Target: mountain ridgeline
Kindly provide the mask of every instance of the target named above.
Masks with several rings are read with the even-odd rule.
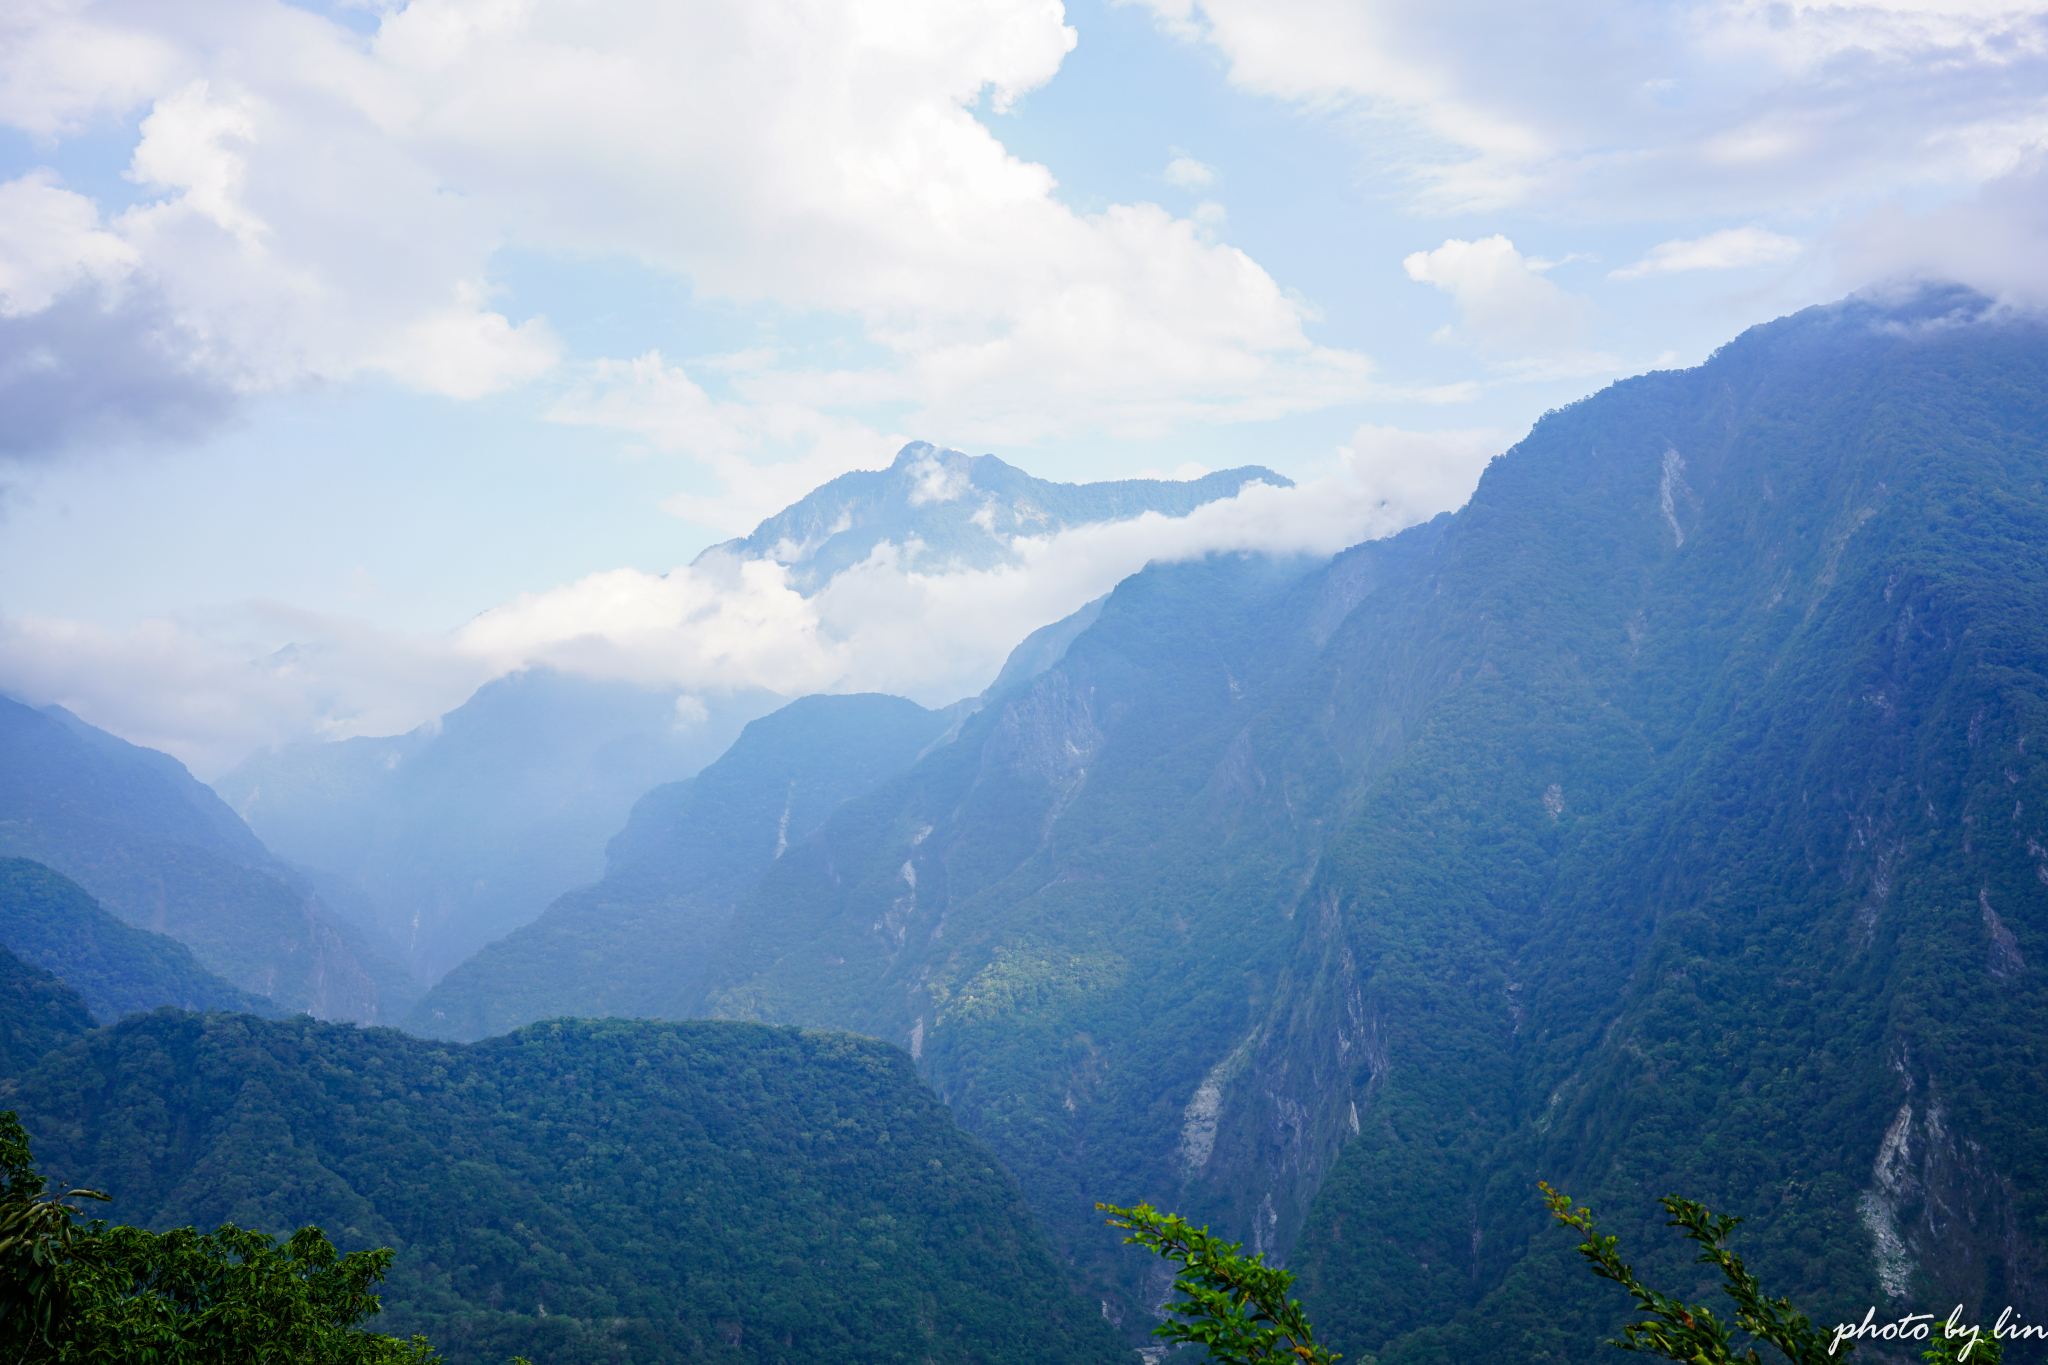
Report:
[[[913,563],[987,568],[1021,561],[1013,539],[1049,535],[1080,525],[1126,520],[1147,513],[1180,518],[1213,501],[1234,497],[1249,483],[1291,488],[1292,481],[1258,465],[1218,471],[1187,481],[1143,479],[1067,484],[1038,479],[991,455],[973,456],[920,441],[906,445],[886,471],[856,471],[837,477],[759,525],[749,536],[710,547],[699,558],[769,559],[791,568],[791,582],[808,596],[863,561],[886,542]]]
[[[349,1245],[398,1245],[386,1329],[425,1330],[457,1359],[1106,1359],[1148,1342],[1166,1274],[1103,1227],[1096,1200],[1172,1207],[1289,1264],[1323,1336],[1352,1360],[1594,1362],[1629,1305],[1585,1270],[1536,1197],[1540,1179],[1594,1206],[1646,1279],[1695,1298],[1707,1290],[1654,1200],[1671,1191],[1747,1218],[1734,1243],[1769,1286],[1826,1323],[1911,1312],[2048,1320],[2048,325],[1937,286],[1815,309],[1748,331],[1696,370],[1640,375],[1542,419],[1456,513],[1327,559],[1229,555],[1153,566],[1022,645],[988,693],[939,713],[886,696],[808,698],[751,721],[716,763],[644,794],[582,886],[449,973],[408,1018],[438,1042],[311,1022],[162,1012],[81,1034],[84,1006],[34,966],[0,962],[18,1078],[5,1084],[52,1165],[111,1185],[137,1221],[319,1222]],[[1067,507],[1001,462],[910,446],[891,471],[838,480],[716,554],[777,558],[813,589],[881,544],[978,563],[1030,527],[1097,517],[1096,503]],[[315,758],[279,765],[304,828],[359,818],[370,785],[325,794]],[[480,723],[443,789],[452,802],[491,763],[525,774],[524,820],[544,783]],[[62,852],[51,802],[22,817],[15,801],[0,852]],[[133,922],[118,876],[62,870]],[[694,1022],[530,1022],[553,1014],[636,1015]],[[1177,497],[1225,496],[1258,470]]]
[[[1009,1164],[1077,1275],[1140,1342],[1164,1284],[1096,1221],[1097,1198],[1175,1206],[1291,1263],[1338,1349],[1392,1363],[1506,1356],[1590,1361],[1626,1309],[1542,1219],[1539,1178],[1595,1204],[1658,1278],[1690,1283],[1652,1198],[1673,1190],[1749,1218],[1737,1245],[1817,1318],[1960,1304],[2048,1317],[2042,958],[2048,951],[2048,696],[2048,333],[1969,294],[1935,289],[1902,302],[1851,301],[1751,330],[1697,370],[1643,375],[1552,415],[1489,469],[1463,511],[1321,563],[1227,556],[1152,568],[1122,584],[1058,660],[963,721],[955,737],[836,811],[741,898],[691,1009],[715,1016],[850,1029],[901,1042],[959,1119]]]
[[[299,744],[252,756],[217,783],[222,795],[277,855],[304,871],[333,906],[392,942],[409,971],[432,983],[483,946],[536,919],[559,896],[606,873],[606,844],[649,788],[687,779],[728,748],[745,725],[789,700],[759,690],[695,695],[664,687],[580,678],[538,667],[489,683],[459,708],[406,735]],[[1036,479],[998,460],[912,443],[888,469],[844,474],[763,523],[748,537],[706,550],[703,561],[772,560],[788,568],[792,585],[811,595],[887,541],[907,563],[985,568],[1016,561],[1012,538],[1153,513],[1181,517],[1256,480],[1285,486],[1285,478],[1254,466],[1189,481],[1133,480],[1075,485]]]
[[[556,895],[601,876],[605,843],[647,789],[692,774],[728,746],[744,724],[780,704],[767,694],[745,693],[701,703],[670,690],[586,679],[537,667],[488,683],[457,709],[405,735],[298,744],[255,754],[217,781],[218,790],[273,851],[310,875],[331,901],[390,944],[410,971],[431,982],[486,943],[533,919]]]

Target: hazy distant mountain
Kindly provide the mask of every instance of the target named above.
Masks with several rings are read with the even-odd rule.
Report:
[[[1292,488],[1292,481],[1264,467],[1250,466],[1212,473],[1191,481],[1125,480],[1069,485],[1035,478],[991,455],[973,456],[918,441],[905,446],[887,471],[855,471],[836,478],[760,524],[749,536],[724,543],[704,552],[774,560],[792,568],[791,581],[808,596],[886,541],[901,547],[916,546],[916,563],[934,569],[951,564],[978,569],[1014,561],[1013,537],[1046,535],[1084,524],[1119,521],[1150,512],[1179,518],[1212,501],[1233,497],[1249,482]]]
[[[624,829],[609,842],[604,880],[563,894],[540,918],[485,948],[449,973],[417,1005],[403,1026],[424,1035],[471,1041],[552,1016],[688,1018],[700,1007],[705,971],[735,904],[788,848],[803,841],[840,805],[908,767],[923,751],[949,741],[966,719],[988,701],[1054,665],[1076,637],[1097,619],[1106,597],[1032,634],[1013,651],[995,683],[980,697],[934,712],[901,698],[877,694],[805,697],[749,725],[730,749],[695,778],[655,788],[637,803]]]
[[[241,990],[200,966],[189,948],[172,938],[135,927],[113,916],[76,883],[40,863],[20,858],[0,858],[0,944],[22,959],[59,976],[82,996],[99,1023],[112,1023],[129,1014],[167,1006],[200,1011],[221,1009],[275,1016],[283,1013],[271,999]]]
[[[252,756],[214,785],[275,853],[302,868],[336,910],[359,915],[391,939],[413,971],[430,983],[483,946],[534,920],[556,897],[603,876],[605,843],[650,788],[689,777],[727,748],[744,725],[789,700],[765,693],[690,698],[690,717],[678,716],[676,690],[586,680],[537,668],[487,684],[459,709],[405,736],[299,744]],[[1257,480],[1285,486],[1282,476],[1251,466],[1190,481],[1140,480],[1074,485],[1037,480],[991,456],[970,457],[919,443],[907,446],[890,469],[844,475],[762,523],[751,535],[705,552],[784,561],[807,593],[864,557],[885,538],[911,550],[923,565],[984,567],[1010,558],[1009,537],[1156,512],[1177,517]]]
[[[402,736],[301,744],[253,756],[214,784],[277,854],[304,868],[340,907],[371,918],[422,978],[432,981],[485,944],[532,920],[559,894],[603,875],[605,845],[648,789],[693,773],[725,749],[746,723],[780,703],[768,693],[708,699],[702,711],[678,715],[677,693],[532,669],[494,681],[440,720]]]
[[[123,921],[185,943],[203,967],[243,990],[267,997],[285,1009],[365,1022],[384,1021],[411,1004],[420,987],[360,930],[328,911],[310,886],[279,863],[236,815],[170,756],[126,743],[55,707],[37,710],[0,697],[0,855],[33,859],[75,881]]]
[[[701,971],[735,904],[790,844],[802,841],[840,804],[909,765],[951,722],[948,716],[888,695],[807,697],[750,724],[728,751],[691,780],[655,788],[638,802],[626,827],[609,845],[609,869],[602,882],[565,893],[536,921],[485,947],[442,979],[415,1007],[405,1026],[424,1035],[471,1041],[551,1016],[687,1018],[699,992]]]

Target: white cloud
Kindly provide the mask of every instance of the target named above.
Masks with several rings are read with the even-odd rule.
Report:
[[[1802,248],[1798,240],[1753,226],[1719,231],[1696,239],[1667,241],[1652,248],[1640,261],[1609,273],[1609,280],[1633,280],[1661,274],[1700,270],[1717,270],[1783,262],[1798,256]]]
[[[1177,154],[1169,162],[1163,174],[1167,183],[1182,188],[1196,188],[1205,187],[1214,183],[1216,176],[1214,168],[1184,154]]]
[[[459,304],[422,317],[399,336],[393,349],[368,363],[386,370],[408,387],[461,399],[476,398],[549,373],[560,359],[561,346],[543,319],[534,318],[515,326],[502,315]]]
[[[148,620],[122,633],[83,623],[36,617],[0,618],[0,689],[37,704],[56,703],[134,743],[171,752],[204,777],[220,773],[257,748],[297,740],[400,733],[457,705],[492,675],[485,662],[450,650],[444,641],[377,629],[355,619],[299,612],[258,602],[229,621]],[[250,634],[275,639],[281,633],[306,643],[251,660]]]
[[[1854,6],[1779,0],[1686,0],[1656,7],[1590,0],[1533,6],[1490,0],[1450,0],[1427,6],[1380,0],[1144,0],[1170,29],[1219,49],[1241,87],[1359,119],[1363,144],[1408,174],[1415,201],[1445,208],[1494,208],[1517,203],[1621,216],[1746,212],[1837,202],[1910,184],[1964,186],[1996,173],[2048,132],[2048,19],[2037,4],[1896,0]]]
[[[632,432],[661,449],[688,454],[711,472],[721,486],[717,494],[679,493],[662,503],[668,512],[728,534],[743,535],[769,516],[836,476],[855,469],[888,467],[906,438],[876,432],[861,423],[794,401],[767,399],[752,402],[715,399],[680,366],[671,365],[656,351],[629,361],[603,361],[583,367],[576,383],[549,412],[550,420]],[[757,372],[764,357],[740,356],[703,366],[743,377]]]
[[[1451,295],[1460,313],[1460,326],[1440,332],[1439,339],[1467,344],[1484,356],[1533,378],[1595,373],[1617,366],[1615,357],[1588,351],[1583,338],[1592,315],[1592,304],[1550,282],[1500,234],[1475,241],[1449,239],[1433,251],[1411,253],[1402,263],[1409,279],[1433,285]]]
[[[1323,474],[1290,489],[1257,484],[1178,519],[1150,513],[1131,520],[1087,525],[1014,542],[1022,562],[985,570],[918,571],[900,546],[886,543],[807,599],[795,591],[783,565],[717,555],[662,576],[618,569],[485,612],[456,635],[454,647],[504,670],[530,663],[700,692],[756,686],[779,692],[882,690],[940,705],[984,687],[1022,636],[1076,609],[1148,563],[1228,550],[1327,555],[1462,505],[1487,462],[1509,444],[1502,432],[1472,431],[1424,434],[1366,425]]]
[[[96,115],[143,114],[129,175],[157,197],[106,222],[79,219],[56,254],[83,258],[94,232],[118,238],[200,344],[200,359],[243,391],[379,371],[460,399],[547,374],[561,349],[544,324],[486,311],[494,253],[505,244],[562,258],[617,257],[687,280],[694,297],[848,320],[871,345],[861,364],[821,370],[765,369],[734,389],[728,425],[764,429],[853,405],[906,404],[909,424],[974,440],[1027,440],[1079,430],[1158,434],[1185,420],[1250,420],[1359,398],[1368,368],[1362,356],[1314,347],[1303,329],[1309,310],[1241,252],[1214,240],[1215,214],[1198,222],[1138,203],[1080,215],[1055,198],[1050,172],[1010,155],[970,108],[984,96],[998,109],[1052,77],[1076,40],[1057,0],[742,0],[650,5],[624,0],[419,0],[386,14],[370,39],[280,0],[161,7],[134,0],[42,0],[11,20],[16,46],[0,45],[0,113],[21,128],[62,131]]]
[[[126,241],[101,227],[97,209],[90,199],[59,186],[54,175],[44,170],[0,185],[0,317],[38,313],[50,307],[57,297],[81,282],[112,283],[129,273],[138,261],[135,251]]]
[[[1830,260],[1838,287],[1902,278],[1957,281],[2007,303],[2036,309],[2048,308],[2048,153],[2036,152],[1968,197],[1934,210],[1915,213],[1895,204],[1849,219],[1823,240],[1818,249]]]
[[[264,229],[240,201],[247,170],[246,157],[233,147],[244,147],[256,140],[257,116],[255,101],[245,94],[227,100],[213,98],[208,81],[200,80],[157,101],[152,111],[140,124],[141,137],[130,164],[129,177],[140,184],[178,191],[176,206],[201,216],[245,243],[251,243]]]
[[[1485,463],[1508,443],[1496,432],[1413,433],[1366,425],[1320,475],[1290,489],[1257,484],[1178,519],[1154,514],[1015,541],[1019,562],[987,570],[920,570],[914,554],[887,542],[808,598],[795,589],[783,564],[714,553],[665,575],[618,568],[503,603],[446,636],[403,635],[353,620],[256,604],[227,619],[149,622],[125,634],[41,618],[0,621],[0,688],[35,701],[60,701],[95,724],[183,758],[203,775],[222,771],[254,748],[300,738],[399,733],[452,708],[487,679],[534,665],[708,697],[759,688],[791,697],[817,691],[890,691],[936,706],[982,689],[1023,635],[1071,612],[1149,563],[1229,550],[1326,555],[1463,504]],[[260,639],[296,641],[283,652],[254,643]]]
[[[0,121],[42,138],[77,130],[98,114],[128,110],[165,87],[181,63],[176,46],[125,22],[120,14],[91,14],[91,0],[12,0],[0,13],[0,85]]]
[[[965,496],[972,488],[969,472],[963,464],[949,467],[938,458],[937,452],[927,449],[910,465],[917,481],[908,498],[912,506],[940,504],[957,500]]]

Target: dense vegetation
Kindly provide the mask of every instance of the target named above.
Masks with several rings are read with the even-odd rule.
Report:
[[[0,858],[0,942],[15,956],[55,974],[82,997],[96,1019],[107,1022],[165,1005],[192,1010],[224,1009],[269,1015],[280,1013],[268,999],[238,989],[201,967],[186,946],[169,937],[133,927],[109,914],[75,882],[30,859]]]
[[[855,1037],[735,1024],[554,1021],[473,1046],[438,1045],[384,1029],[163,1011],[86,1035],[7,1088],[48,1168],[114,1195],[112,1217],[153,1230],[229,1223],[267,1231],[317,1225],[343,1250],[395,1247],[379,1330],[423,1334],[451,1361],[500,1364],[514,1352],[544,1362],[777,1361],[1111,1361],[1122,1351],[1092,1303],[1071,1295],[1009,1177],[952,1122],[897,1049]]]
[[[1455,515],[1320,563],[1232,556],[1150,567],[1036,651],[938,744],[932,715],[878,698],[871,732],[822,704],[765,727],[718,772],[650,794],[618,841],[609,879],[449,981],[432,1027],[473,1034],[557,1005],[848,1029],[902,1043],[966,1129],[1009,1166],[1076,1276],[1133,1343],[1146,1341],[1162,1288],[1155,1265],[1100,1226],[1099,1197],[1170,1205],[1289,1265],[1327,1342],[1352,1359],[1592,1361],[1625,1322],[1629,1296],[1584,1274],[1535,1195],[1541,1179],[1593,1200],[1657,1283],[1688,1283],[1655,1197],[1676,1190],[1748,1219],[1730,1246],[1822,1322],[1928,1308],[2048,1319],[2048,759],[2048,329],[1957,290],[1814,310],[1747,333],[1698,370],[1638,377],[1543,420]],[[392,1313],[470,1359],[519,1349],[552,1359],[1004,1354],[1001,1314],[1054,1325],[1028,1344],[1034,1358],[1111,1353],[1092,1304],[1069,1297],[994,1162],[949,1126],[895,1052],[840,1036],[706,1025],[548,1024],[465,1048],[311,1024],[159,1014],[74,1042],[16,1086],[43,1144],[139,1204],[138,1220],[328,1226],[349,1246],[393,1244]]]
[[[1359,625],[1394,630],[1400,610],[1456,646],[1437,659],[1453,676],[1321,864],[1308,895],[1330,910],[1326,942],[1304,930],[1300,956],[1350,992],[1370,1046],[1349,1079],[1364,1121],[1318,1198],[1294,1258],[1333,1338],[1405,1363],[1510,1347],[1524,1357],[1580,1358],[1615,1310],[1572,1275],[1527,1195],[1539,1175],[1588,1194],[1632,1244],[1656,1246],[1654,1194],[1681,1189],[1748,1220],[1741,1242],[1759,1273],[1830,1322],[1891,1306],[2044,1314],[2036,1267],[2048,1238],[2041,979],[2029,965],[2048,933],[2041,750],[2048,713],[2048,340],[2036,324],[1939,324],[1947,307],[1982,302],[1935,297],[1902,316],[1852,304],[1756,329],[1699,372],[1635,379],[1549,420],[1480,489],[1425,609],[1399,602]],[[1678,1281],[1681,1253],[1668,1249],[1650,1263]]]
[[[80,995],[48,970],[26,962],[0,946],[0,1080],[21,1074],[58,1046],[94,1028],[94,1019]]]
[[[388,1018],[415,999],[419,988],[365,933],[323,905],[308,881],[276,861],[233,811],[170,756],[129,744],[55,707],[35,710],[0,696],[0,856],[34,859],[75,882],[126,923],[185,943],[201,966],[242,990],[269,998],[282,1008],[364,1020]]]
[[[50,1186],[35,1162],[16,1114],[0,1112],[0,1351],[9,1360],[48,1365],[105,1365],[112,1362],[176,1362],[180,1365],[243,1365],[288,1360],[297,1365],[435,1365],[435,1354],[419,1337],[406,1344],[358,1325],[379,1310],[373,1289],[391,1260],[388,1248],[340,1255],[316,1228],[300,1228],[282,1243],[269,1235],[226,1226],[204,1232],[189,1227],[159,1233],[98,1220],[81,1225],[79,1200],[106,1202],[104,1192]]]
[[[2048,335],[1969,296],[1935,291],[1894,307],[1852,302],[1751,331],[1699,370],[1633,379],[1541,422],[1457,515],[1318,566],[1227,558],[1153,568],[1120,586],[1055,667],[999,698],[908,771],[842,808],[742,901],[707,983],[707,1013],[857,1029],[905,1043],[962,1121],[1009,1162],[1062,1246],[1140,1341],[1150,1321],[1147,1271],[1089,1217],[1105,1192],[1174,1205],[1292,1263],[1337,1348],[1405,1362],[1488,1355],[1587,1360],[1624,1310],[1545,1236],[1534,1184],[1545,1176],[1598,1202],[1631,1241],[1654,1246],[1655,1194],[1679,1188],[1750,1219],[1741,1236],[1762,1274],[1822,1316],[1899,1302],[2007,1302],[2046,1317],[2040,974],[2048,916],[2042,673],[2048,666]]]

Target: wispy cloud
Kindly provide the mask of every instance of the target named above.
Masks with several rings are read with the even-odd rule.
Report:
[[[1163,172],[1163,176],[1167,183],[1182,188],[1199,188],[1208,186],[1214,183],[1216,175],[1214,168],[1177,150]]]
[[[1688,0],[1656,7],[1581,0],[1536,7],[1495,0],[1455,0],[1424,6],[1381,0],[1144,0],[1172,31],[1217,49],[1237,85],[1352,119],[1376,159],[1397,169],[1417,207],[1476,210],[1536,205],[1549,215],[1614,218],[1769,212],[1853,203],[1905,186],[1965,188],[2000,173],[2048,130],[2048,15],[2033,5],[1902,0],[1853,5],[1747,0]]]
[[[1609,273],[1608,279],[1620,281],[1633,280],[1663,274],[1702,270],[1719,270],[1785,262],[1798,256],[1803,249],[1798,240],[1753,226],[1719,231],[1699,238],[1667,241],[1652,248],[1641,260]]]

